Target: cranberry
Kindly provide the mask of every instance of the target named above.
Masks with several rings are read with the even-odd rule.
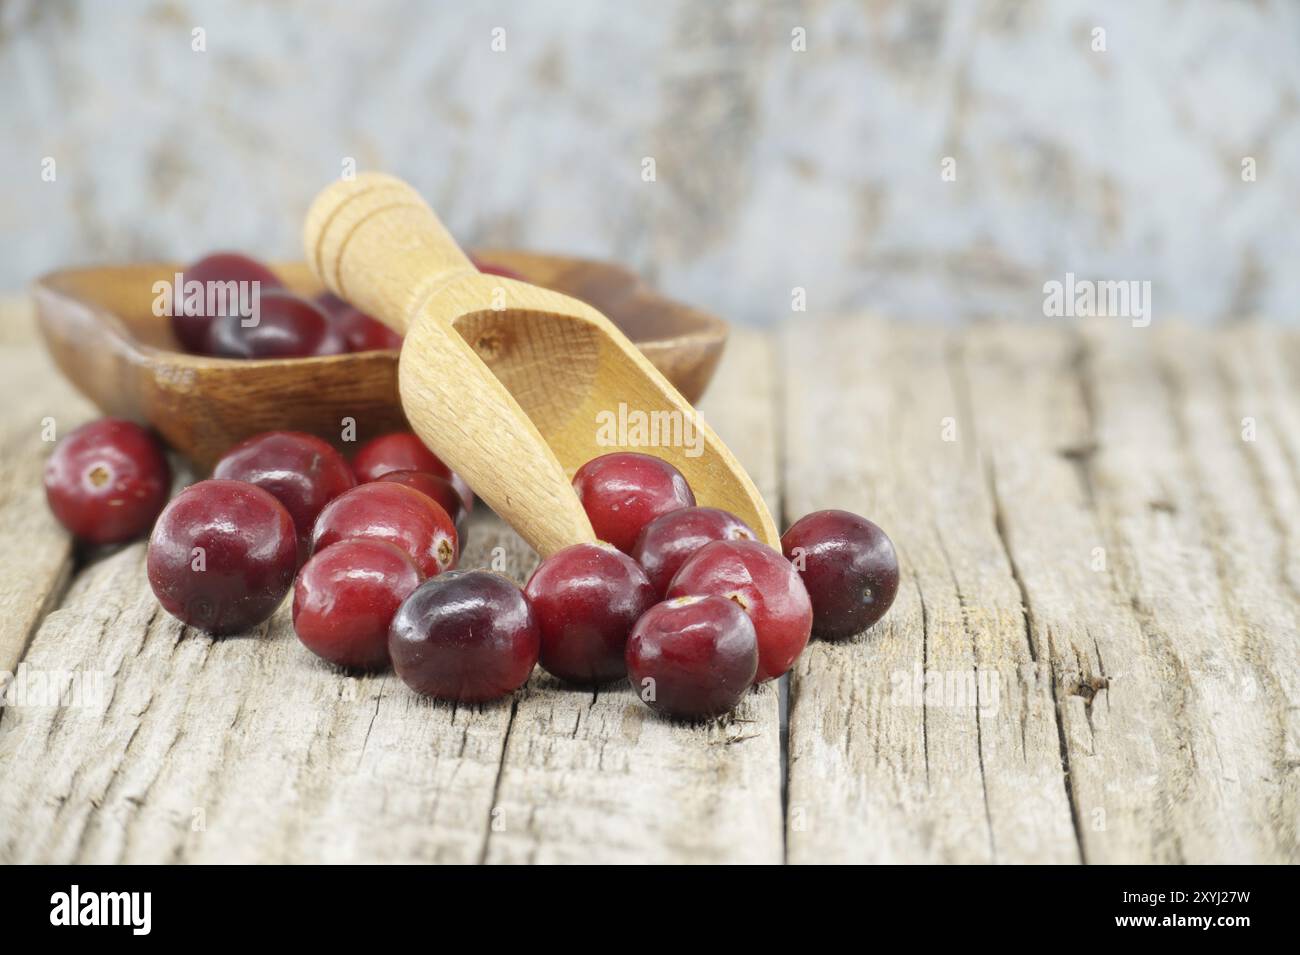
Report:
[[[326,291],[318,294],[314,300],[314,304],[328,315],[335,318],[339,317],[354,308],[349,302],[330,292]]]
[[[757,634],[759,653],[757,683],[778,677],[789,669],[806,645],[810,635],[813,614],[810,600],[797,572],[781,554],[761,542],[737,540],[709,543],[685,563],[671,581],[667,593],[668,599],[696,595],[718,595],[734,600],[751,616]]]
[[[185,296],[185,288],[180,289],[185,306],[171,317],[172,331],[184,349],[204,355],[210,352],[209,335],[215,319],[237,307],[240,300],[238,293],[232,296],[223,291],[223,297],[228,307],[212,314],[208,309],[208,293],[212,283],[259,283],[258,293],[281,287],[281,281],[268,267],[251,258],[234,252],[220,252],[206,256],[184,269],[181,276],[185,286],[194,281],[203,285],[203,301],[190,303]]]
[[[334,318],[335,325],[342,336],[349,352],[359,352],[375,350],[400,350],[404,338],[400,334],[377,320],[355,309],[350,309]]]
[[[482,261],[475,258],[471,257],[471,261],[481,273],[499,276],[522,281],[528,281],[525,277],[517,271],[508,267]]]
[[[472,510],[473,502],[473,493],[465,482],[449,468],[412,432],[395,432],[375,438],[359,447],[352,458],[352,467],[359,482],[363,483],[373,481],[387,473],[398,470],[423,471],[451,481],[460,493],[467,511]]]
[[[426,581],[404,601],[390,625],[388,638],[391,659],[398,676],[415,691],[441,699],[468,702],[486,701],[511,693],[526,682],[539,656],[539,632],[532,610],[520,589],[503,576],[483,571],[452,572]]]
[[[327,314],[311,302],[283,289],[270,289],[259,296],[256,325],[244,325],[252,319],[238,314],[223,315],[213,321],[209,338],[210,353],[223,357],[249,359],[316,356],[339,354],[346,352],[346,344],[341,333]]]
[[[626,645],[626,666],[631,686],[651,708],[669,715],[696,719],[722,715],[735,707],[755,680],[759,658],[758,640],[751,618],[734,602],[719,596],[689,596],[656,604],[638,620]]]
[[[389,471],[375,479],[380,482],[389,482],[408,486],[430,497],[440,505],[452,519],[459,533],[463,525],[467,513],[461,493],[451,481],[430,473],[411,470]]]
[[[609,544],[583,544],[570,546],[552,554],[535,571],[524,589],[539,625],[541,639],[540,662],[546,670],[561,679],[580,684],[598,684],[622,677],[627,672],[624,656],[628,634],[638,619],[654,602],[655,594],[643,570],[630,558]]]
[[[377,437],[361,445],[353,455],[352,467],[359,482],[363,483],[375,480],[388,472],[399,470],[412,470],[425,472],[449,479],[451,471],[413,432],[396,432]]]
[[[750,527],[734,515],[721,509],[702,507],[687,507],[671,511],[648,524],[640,533],[630,555],[645,569],[658,597],[662,598],[676,572],[696,552],[708,543],[720,540],[755,540],[756,536]]]
[[[272,431],[251,437],[231,448],[217,463],[213,472],[213,478],[248,481],[270,492],[288,509],[297,529],[302,560],[307,556],[312,528],[319,513],[328,502],[354,486],[355,479],[346,461],[340,453],[320,438],[300,432]]]
[[[349,352],[358,352],[372,350],[399,350],[403,340],[401,335],[372,317],[363,313],[341,298],[329,292],[322,292],[314,301],[319,308],[332,318],[343,337]]]
[[[216,634],[238,633],[268,618],[284,598],[292,582],[297,564],[297,544],[293,521],[285,507],[270,493],[244,481],[206,480],[185,489],[168,504],[155,524],[148,548],[147,573],[152,589],[165,610],[185,623]]]
[[[893,544],[883,530],[870,521],[850,512],[839,510],[823,510],[808,514],[791,526],[782,537],[782,550],[800,573],[814,610],[813,632],[820,636],[839,638],[862,632],[876,623],[889,609],[896,595],[899,581],[899,568]]]
[[[412,488],[390,482],[377,482],[358,486],[344,493],[325,506],[317,519],[312,532],[312,550],[318,552],[338,541],[356,538],[385,540],[398,546],[411,556],[423,575],[432,577],[454,567],[458,554],[458,537],[452,520],[443,508],[430,498]]]
[[[170,467],[162,450],[148,431],[130,421],[106,418],[79,427],[60,442],[47,461],[44,472],[44,485],[49,507],[61,524],[77,537],[95,544],[119,543],[145,534],[167,501],[171,479]]]
[[[339,666],[361,669],[385,668],[389,663],[388,628],[399,606],[419,585],[423,578],[409,556],[399,548],[383,540],[355,539],[338,542],[314,555],[301,570],[294,585],[293,623],[300,642],[320,657]]]
[[[631,551],[642,528],[658,517],[673,510],[695,505],[695,498],[683,475],[667,461],[648,455],[630,452],[616,452],[595,458],[578,469],[573,480],[573,485],[584,507],[597,537],[612,544],[626,553]]]

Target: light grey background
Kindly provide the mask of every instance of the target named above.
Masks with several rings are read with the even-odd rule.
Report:
[[[738,321],[771,322],[789,314],[792,287],[806,287],[809,312],[870,306],[901,317],[954,320],[995,314],[1042,318],[1043,283],[1072,271],[1082,278],[1151,280],[1156,320],[1175,313],[1213,320],[1259,314],[1295,322],[1300,289],[1300,14],[1297,3],[1154,0],[1112,3],[880,0],[858,3],[560,2],[95,2],[0,0],[1,288],[18,287],[40,272],[66,264],[150,257],[187,258],[228,246],[270,257],[298,256],[298,229],[309,198],[340,170],[343,157],[411,179],[466,243],[498,243],[620,259],[650,276],[665,290]],[[1241,159],[1255,157],[1259,180],[1242,182]],[[943,156],[956,159],[957,182],[940,179]],[[645,156],[656,158],[657,182],[641,181]],[[191,50],[192,28],[206,30],[206,53]],[[45,156],[57,160],[56,182],[39,177]],[[791,30],[806,30],[807,52],[791,50]],[[505,28],[506,52],[491,50],[493,27]],[[1092,51],[1093,28],[1105,28],[1107,51]]]

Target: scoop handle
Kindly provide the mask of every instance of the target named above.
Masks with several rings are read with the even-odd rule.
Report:
[[[567,545],[596,540],[591,525],[559,460],[519,404],[451,324],[452,316],[490,308],[492,286],[509,280],[481,276],[425,201],[409,185],[391,176],[369,173],[334,183],[320,193],[308,211],[303,236],[307,260],[326,288],[405,335],[399,363],[399,391],[403,409],[415,433],[543,557]]]
[[[355,307],[405,334],[420,304],[440,285],[461,276],[477,274],[476,268],[418,192],[399,178],[379,173],[363,173],[350,180],[340,180],[323,189],[310,206],[304,226],[303,239],[307,261],[323,284]]]

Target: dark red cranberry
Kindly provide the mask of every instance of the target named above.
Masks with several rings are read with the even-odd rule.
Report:
[[[312,551],[318,552],[339,541],[356,538],[377,539],[395,544],[411,556],[423,575],[432,577],[454,567],[458,556],[458,539],[454,524],[445,510],[429,497],[412,488],[390,482],[375,482],[357,486],[328,503],[318,517],[312,532]]]
[[[720,540],[756,540],[756,535],[750,527],[734,515],[721,509],[702,507],[684,507],[665,514],[644,527],[630,555],[644,568],[659,600],[663,597],[674,575],[687,560],[706,544]]]
[[[451,481],[430,473],[410,470],[389,471],[378,477],[376,481],[400,484],[410,487],[432,498],[448,513],[459,532],[467,514],[463,497],[460,492]]]
[[[345,342],[349,353],[372,350],[399,350],[403,340],[401,335],[376,319],[363,313],[338,296],[324,291],[315,300],[315,304],[333,319]]]
[[[82,426],[61,440],[47,461],[44,472],[44,485],[49,507],[60,523],[78,538],[96,544],[118,543],[146,534],[167,501],[171,480],[170,468],[162,449],[147,430],[129,421],[106,418]]]
[[[147,555],[147,574],[153,590],[163,608],[186,624],[220,635],[244,631],[268,618],[282,601],[292,583],[297,564],[296,531],[288,511],[273,495],[254,485],[239,481],[207,480],[183,490],[165,508],[154,526]]]
[[[300,559],[305,559],[309,551],[311,531],[320,512],[329,501],[355,486],[355,479],[344,457],[323,439],[302,432],[274,431],[253,436],[234,446],[217,463],[213,471],[213,478],[246,481],[259,486],[271,493],[288,509],[297,529],[300,547]]]
[[[483,571],[452,572],[428,580],[405,600],[389,627],[389,652],[397,675],[415,691],[441,699],[468,702],[481,702],[507,695],[526,683],[539,656],[539,631],[528,601],[514,583],[499,575]]]
[[[347,350],[343,336],[328,315],[313,303],[285,289],[272,289],[261,293],[258,300],[258,311],[255,317],[236,314],[220,316],[213,321],[209,337],[210,351],[216,356],[245,359],[299,357],[341,354]]]
[[[372,439],[359,447],[352,459],[352,466],[359,483],[373,481],[390,471],[405,470],[422,471],[451,481],[461,494],[467,511],[472,510],[473,502],[473,493],[459,476],[454,474],[413,432],[395,432]]]
[[[400,350],[404,338],[400,334],[377,320],[355,309],[350,309],[334,318],[337,329],[343,337],[349,352],[361,352],[375,350]]]
[[[323,312],[332,317],[338,317],[349,311],[354,310],[353,306],[345,300],[330,292],[326,291],[318,294],[313,301]]]
[[[617,452],[598,457],[584,464],[575,474],[573,485],[582,503],[598,539],[607,541],[626,553],[632,550],[641,531],[648,523],[670,511],[695,505],[695,498],[684,476],[668,462],[653,456],[631,452]]]
[[[225,287],[227,282],[249,283],[244,293],[245,299],[252,293],[251,284],[257,281],[259,293],[281,287],[282,283],[272,271],[260,262],[239,253],[221,252],[206,256],[184,269],[182,273],[183,287],[197,281],[202,287],[201,299],[188,299],[185,287],[180,290],[183,306],[172,315],[171,322],[173,331],[180,344],[188,351],[201,354],[211,353],[209,337],[214,320],[220,316],[236,311],[241,301],[240,293]],[[225,308],[209,309],[210,293],[213,306],[224,302]],[[223,289],[215,289],[212,283],[222,283]]]
[[[292,612],[295,630],[302,643],[321,658],[340,666],[361,669],[378,669],[389,665],[388,628],[400,604],[418,587],[423,578],[410,557],[398,547],[380,540],[353,539],[338,542],[314,555],[301,569],[295,582]]]
[[[654,605],[636,622],[626,645],[626,664],[629,680],[635,692],[654,710],[680,718],[697,719],[722,715],[735,707],[755,680],[759,658],[758,638],[750,617],[734,602],[719,596],[694,596],[674,599]]]
[[[759,653],[757,683],[781,676],[792,666],[809,639],[813,615],[810,600],[797,572],[780,553],[759,541],[717,541],[708,544],[687,561],[674,577],[667,592],[668,599],[696,595],[723,596],[736,602],[751,616],[757,634]]]
[[[523,281],[528,281],[522,274],[515,270],[505,266],[481,261],[475,258],[471,257],[471,261],[480,272],[486,274],[494,275],[511,279]]]
[[[552,554],[536,570],[524,588],[541,631],[540,665],[559,679],[581,684],[598,684],[622,677],[626,672],[624,653],[628,634],[636,622],[655,600],[654,592],[644,572],[632,559],[608,544],[581,544],[570,546]]]
[[[377,437],[361,445],[352,456],[352,467],[359,483],[372,481],[391,471],[402,470],[421,471],[449,479],[451,471],[413,432],[396,432]]]
[[[806,515],[790,527],[782,538],[782,551],[799,572],[811,600],[814,614],[813,632],[823,637],[840,638],[862,632],[876,623],[889,609],[896,595],[899,581],[899,567],[892,541],[876,524],[853,513],[840,510],[822,510]]]

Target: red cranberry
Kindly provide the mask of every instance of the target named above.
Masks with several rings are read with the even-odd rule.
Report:
[[[147,574],[153,590],[163,608],[185,623],[219,635],[240,632],[266,619],[275,611],[291,585],[297,565],[296,533],[289,513],[274,496],[254,485],[239,481],[207,480],[183,490],[164,509],[153,529],[147,556]]]
[[[211,352],[209,336],[215,318],[238,307],[240,300],[238,293],[232,296],[223,289],[222,298],[227,304],[226,308],[216,312],[208,312],[208,292],[212,287],[211,283],[259,283],[258,293],[281,287],[281,281],[269,268],[257,261],[241,254],[229,252],[220,252],[206,256],[184,269],[181,276],[185,286],[194,281],[203,284],[202,302],[191,302],[186,299],[184,287],[180,291],[184,306],[171,317],[172,329],[177,339],[186,350],[203,355]]]
[[[346,344],[347,350],[354,353],[375,350],[400,350],[404,338],[400,334],[377,320],[355,309],[351,309],[335,317],[335,323]]]
[[[441,699],[468,702],[487,701],[511,693],[526,682],[539,656],[539,635],[536,620],[522,592],[508,579],[486,571],[452,572],[426,581],[404,601],[389,627],[389,651],[397,675],[415,691]]]
[[[656,604],[638,620],[626,645],[626,666],[631,686],[651,708],[669,715],[694,719],[723,715],[735,707],[755,680],[759,658],[758,639],[751,619],[735,602],[719,596],[696,596],[679,598]]]
[[[412,488],[390,482],[376,482],[358,486],[344,493],[325,506],[317,519],[312,532],[313,554],[341,540],[360,538],[384,540],[396,545],[410,555],[424,576],[432,577],[455,566],[458,555],[458,537],[452,520],[443,508],[430,498]]]
[[[352,458],[352,467],[360,484],[373,481],[387,473],[398,470],[423,471],[451,481],[460,493],[467,511],[472,510],[473,502],[473,493],[459,476],[454,474],[413,432],[395,432],[375,438],[359,447]]]
[[[375,479],[380,482],[389,482],[408,486],[430,497],[440,505],[452,519],[459,532],[467,514],[464,501],[459,490],[450,481],[436,475],[425,472],[410,470],[389,471]]]
[[[340,297],[330,292],[326,291],[318,294],[313,302],[328,315],[336,318],[353,309],[352,305]]]
[[[403,340],[401,335],[372,317],[364,314],[341,298],[329,292],[322,292],[315,300],[315,304],[334,320],[345,341],[349,353],[372,350],[399,350]]]
[[[269,491],[288,509],[297,529],[302,560],[307,554],[313,525],[320,512],[328,502],[354,486],[355,479],[346,461],[340,453],[320,438],[300,432],[274,431],[253,436],[234,446],[216,463],[213,478],[247,481]]]
[[[782,551],[799,572],[811,600],[814,613],[813,632],[820,636],[839,638],[862,632],[873,625],[886,613],[896,596],[900,569],[891,539],[874,523],[850,512],[839,510],[823,510],[806,515],[788,529],[782,539]]]
[[[285,289],[270,289],[259,296],[257,323],[246,327],[245,322],[253,319],[237,314],[220,316],[213,321],[209,338],[211,354],[223,357],[247,359],[315,356],[341,354],[347,350],[343,337],[333,321],[315,304]]]
[[[388,628],[400,604],[421,584],[422,576],[406,552],[382,540],[353,539],[337,543],[314,555],[301,569],[294,586],[293,623],[300,642],[320,657],[339,666],[361,669],[378,669],[389,665]]]
[[[44,469],[44,485],[50,509],[63,526],[80,539],[97,544],[118,543],[145,534],[166,503],[172,475],[164,453],[148,431],[130,421],[108,418],[82,425],[61,441],[49,458]]]
[[[547,671],[561,679],[580,684],[598,684],[622,677],[626,672],[624,655],[627,638],[633,625],[654,601],[654,592],[644,572],[632,559],[608,544],[583,544],[567,547],[551,555],[536,570],[524,588],[539,626],[541,639],[540,662]]]
[[[676,572],[696,552],[708,543],[720,540],[755,540],[756,536],[750,527],[734,515],[721,509],[702,507],[687,507],[671,511],[654,520],[641,531],[631,555],[644,569],[658,596],[662,598]]]
[[[757,634],[759,653],[757,683],[781,676],[792,666],[809,639],[813,615],[810,600],[797,572],[781,554],[759,541],[719,541],[707,545],[686,562],[674,577],[667,592],[668,599],[696,595],[718,595],[734,600],[751,616]]]
[[[410,470],[421,471],[449,479],[451,470],[412,432],[396,432],[377,437],[361,445],[352,456],[352,467],[359,482],[363,483],[375,480],[388,472],[398,470]]]
[[[626,553],[631,551],[641,530],[654,519],[673,510],[695,505],[695,498],[683,475],[667,461],[648,455],[630,452],[617,452],[598,457],[584,464],[575,474],[573,485],[599,539],[609,542]]]
[[[471,261],[480,272],[486,274],[494,275],[511,279],[523,281],[528,281],[522,274],[515,270],[505,266],[481,261],[475,258],[471,257]]]

